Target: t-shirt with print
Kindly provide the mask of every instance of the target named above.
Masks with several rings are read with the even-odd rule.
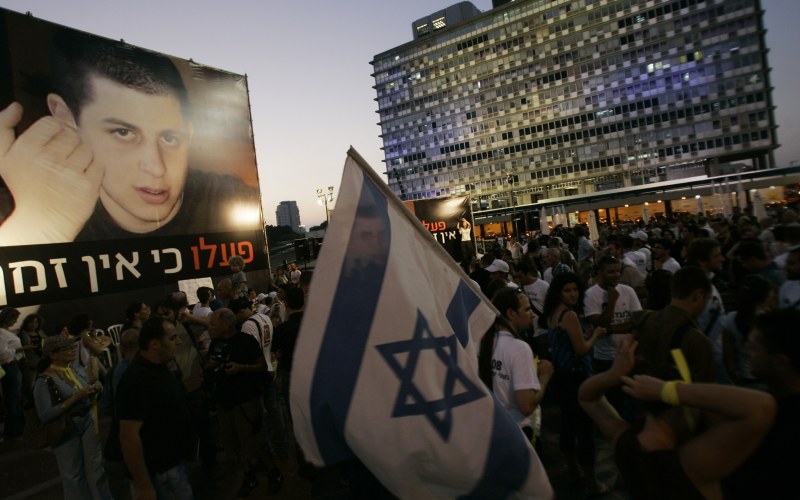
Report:
[[[517,406],[515,392],[528,389],[540,390],[541,386],[536,371],[532,351],[529,345],[523,341],[515,338],[508,332],[497,332],[497,341],[492,356],[493,391],[499,403],[509,412],[520,427],[531,427],[531,417],[522,415]]]
[[[631,318],[631,313],[642,309],[640,302],[633,288],[620,283],[615,287],[619,292],[619,297],[615,305],[614,312],[611,322],[612,325],[620,324],[629,322]],[[584,299],[584,314],[587,318],[591,316],[603,314],[608,304],[608,292],[598,285],[594,285],[586,291]],[[618,348],[626,334],[612,334],[603,336],[596,341],[593,354],[594,358],[600,360],[614,360]]]

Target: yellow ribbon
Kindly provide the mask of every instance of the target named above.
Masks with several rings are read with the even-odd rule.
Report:
[[[690,383],[692,382],[690,370],[687,362],[681,350],[679,349],[673,349],[671,352],[672,357],[684,383]],[[696,423],[694,417],[690,408],[683,406],[684,417],[688,426],[690,431],[694,431],[696,427]],[[677,383],[673,383],[671,387],[674,392],[674,397],[675,403],[671,403],[663,399],[665,390],[667,390],[666,384],[662,392],[662,400],[670,404],[678,405],[679,403],[677,392]]]
[[[65,376],[72,384],[76,391],[82,389],[84,386],[79,379],[70,365],[65,368],[63,368],[53,365],[50,366],[57,371],[62,372]],[[99,420],[97,398],[97,394],[93,395],[92,407],[91,409],[95,433],[99,435]]]

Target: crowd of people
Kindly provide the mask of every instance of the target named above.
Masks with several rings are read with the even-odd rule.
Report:
[[[616,489],[634,498],[742,498],[791,496],[792,451],[800,442],[800,344],[794,330],[800,322],[800,222],[795,211],[786,208],[759,222],[745,215],[674,220],[659,216],[646,223],[601,226],[598,240],[590,241],[587,227],[556,228],[549,234],[509,242],[472,260],[470,277],[500,311],[494,325],[481,339],[478,363],[481,379],[518,423],[522,434],[543,454],[541,406],[547,397],[559,406],[558,445],[569,480],[587,496],[600,496]],[[0,349],[6,440],[23,435],[25,409],[32,406],[42,423],[67,416],[70,430],[52,445],[67,498],[112,498],[105,466],[112,460],[125,466],[135,498],[193,498],[187,462],[198,461],[209,478],[218,474],[219,447],[238,459],[242,477],[238,495],[245,498],[256,489],[263,471],[269,495],[280,491],[284,476],[275,463],[294,446],[302,476],[314,475],[289,432],[288,401],[294,344],[302,321],[305,294],[297,266],[277,271],[269,290],[259,292],[247,284],[242,262],[231,258],[231,276],[218,280],[214,289],[202,286],[191,299],[183,291],[128,305],[117,345],[98,343],[89,313],[78,314],[64,327],[48,333],[44,318],[8,307],[0,310]],[[616,484],[603,484],[595,472],[597,430],[610,442],[618,472]],[[98,418],[111,420],[107,442],[100,442]]]
[[[738,212],[732,217],[698,215],[678,220],[661,216],[636,223],[600,225],[596,241],[589,241],[589,229],[582,224],[569,228],[558,226],[546,235],[532,235],[519,252],[519,242],[511,237],[470,263],[470,277],[499,309],[498,323],[483,337],[479,358],[482,379],[517,420],[523,433],[534,441],[540,432],[535,415],[545,389],[561,407],[557,433],[569,480],[589,496],[603,495],[616,488],[631,498],[793,498],[792,471],[798,463],[788,450],[800,443],[800,428],[795,423],[800,411],[800,338],[796,333],[800,317],[800,226],[796,210],[779,206],[762,221]],[[611,444],[618,473],[615,484],[602,484],[594,472],[596,430]]]
[[[247,285],[242,262],[232,257],[231,276],[219,280],[214,289],[202,286],[191,299],[182,291],[155,298],[152,303],[134,302],[119,311],[125,318],[116,344],[94,327],[89,313],[76,314],[65,327],[48,332],[43,318],[34,312],[20,321],[20,312],[11,306],[0,310],[0,353],[3,370],[4,440],[27,439],[31,420],[64,426],[49,444],[59,468],[65,499],[112,499],[108,470],[110,461],[124,470],[133,498],[194,498],[188,463],[199,463],[205,477],[223,479],[218,460],[220,451],[236,458],[243,475],[237,496],[247,498],[259,485],[259,471],[264,472],[269,496],[281,490],[284,478],[275,461],[288,458],[289,446],[296,446],[290,433],[288,398],[292,353],[302,317],[306,291],[301,285],[301,271],[294,265],[276,275],[263,293]],[[101,421],[110,431],[101,433]]]

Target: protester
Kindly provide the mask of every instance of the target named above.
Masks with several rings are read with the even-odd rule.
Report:
[[[192,429],[192,419],[180,381],[167,369],[167,363],[173,359],[181,340],[172,322],[164,317],[156,316],[145,321],[138,336],[139,352],[120,380],[117,395],[121,451],[131,476],[135,498],[158,498],[193,499],[193,494],[186,465],[187,459],[194,450],[195,441]]]
[[[522,259],[517,268],[516,279],[519,283],[522,290],[527,296],[530,302],[534,315],[534,321],[532,326],[527,333],[526,338],[534,352],[541,359],[549,359],[549,350],[546,332],[546,328],[542,328],[538,323],[538,318],[541,317],[545,299],[550,284],[539,278],[533,258],[526,257]]]
[[[291,387],[291,375],[293,363],[294,350],[302,321],[305,302],[305,297],[301,288],[292,288],[286,291],[286,302],[287,320],[275,328],[272,349],[276,357],[275,385],[291,419],[290,393]],[[299,445],[295,439],[295,455],[298,466],[298,473],[303,477],[311,477],[313,468],[306,460]]]
[[[607,493],[610,487],[596,480],[594,468],[595,460],[595,445],[591,421],[577,404],[577,392],[581,383],[592,374],[591,351],[597,341],[606,334],[607,329],[603,327],[593,328],[589,337],[585,338],[582,320],[584,291],[584,285],[576,274],[565,272],[555,276],[546,296],[543,313],[539,320],[541,327],[547,327],[552,359],[555,369],[553,387],[558,399],[561,412],[560,419],[559,447],[568,468],[570,482],[582,481],[585,494],[595,495]]]
[[[65,412],[68,416],[71,430],[59,441],[51,446],[60,472],[65,498],[104,500],[112,498],[108,480],[103,466],[103,454],[99,438],[92,417],[92,402],[103,387],[99,382],[91,383],[84,368],[78,363],[75,342],[63,337],[55,336],[45,339],[40,374],[35,383],[33,393],[37,415],[44,424],[61,417]]]
[[[267,368],[262,375],[262,414],[267,442],[275,456],[284,457],[288,454],[288,444],[286,434],[286,428],[277,389],[275,383],[275,368],[273,364],[273,357],[272,344],[274,336],[274,329],[270,318],[266,315],[252,311],[248,299],[240,298],[231,302],[229,307],[236,316],[236,324],[240,331],[249,335],[256,339],[261,347]],[[290,290],[297,290],[297,287],[291,287]]]
[[[777,413],[774,423],[755,451],[742,466],[728,476],[724,483],[726,499],[750,499],[755,498],[788,499],[796,498],[797,449],[800,445],[800,396],[800,345],[796,331],[786,325],[800,325],[800,311],[792,310],[773,311],[754,318],[754,326],[748,337],[748,351],[751,373],[766,384],[777,403]]]
[[[302,271],[298,268],[296,262],[291,262],[289,269],[289,282],[294,286],[300,286],[301,280]]]
[[[43,318],[39,315],[34,313],[26,316],[22,323],[18,333],[22,346],[25,347],[24,352],[24,359],[20,361],[20,368],[22,372],[22,393],[24,402],[31,401],[33,385],[37,374],[37,367],[42,355],[42,343],[46,335],[43,329]]]
[[[722,321],[723,359],[727,375],[737,385],[752,385],[757,383],[751,372],[745,346],[748,345],[749,336],[757,316],[773,311],[777,308],[776,288],[771,281],[761,275],[753,274],[745,277],[737,291],[736,298],[736,310],[727,312]]]
[[[595,343],[593,353],[593,365],[595,373],[609,369],[616,354],[617,349],[624,339],[632,334],[631,317],[633,312],[641,310],[641,304],[633,288],[620,283],[621,268],[622,264],[619,260],[611,256],[604,256],[597,264],[597,283],[586,290],[584,302],[584,314],[588,322],[594,326],[602,326],[607,330],[607,334]],[[621,411],[623,402],[623,395],[621,391],[617,391],[609,396],[616,408]]]
[[[589,233],[588,229],[581,225],[574,226],[574,233],[578,240],[578,265],[579,275],[586,284],[591,278],[592,272],[594,268],[595,256],[596,252],[591,242],[587,237]]]
[[[33,346],[23,346],[18,336],[9,329],[17,322],[20,315],[19,310],[9,307],[0,310],[0,363],[5,373],[2,379],[3,399],[5,408],[6,418],[4,429],[4,438],[9,439],[18,437],[22,435],[24,421],[22,404],[23,396],[23,373],[20,367],[20,362],[24,360],[24,350],[31,350]]]
[[[618,259],[621,263],[620,282],[634,289],[641,302],[648,296],[648,290],[646,286],[646,276],[641,273],[631,259],[624,254],[624,250],[622,244],[618,238],[609,238],[606,247],[608,255],[612,256]]]
[[[237,330],[235,314],[229,309],[225,308],[212,312],[209,323],[209,332],[212,338],[208,363],[209,375],[214,381],[216,388],[216,399],[219,406],[218,418],[222,443],[227,452],[236,455],[244,472],[244,476],[238,497],[248,497],[258,485],[252,460],[260,458],[267,467],[267,494],[274,494],[279,491],[283,482],[283,475],[275,465],[262,437],[261,412],[259,401],[262,390],[262,377],[266,372],[266,362],[261,348],[253,337]]]
[[[238,255],[233,255],[227,260],[231,271],[231,280],[233,288],[233,297],[237,298],[239,297],[246,298],[248,293],[248,286],[246,277],[244,273],[244,269],[245,265],[244,258]]]
[[[759,391],[715,384],[681,383],[676,370],[670,366],[651,366],[649,372],[656,376],[640,374],[629,376],[635,365],[636,342],[625,340],[610,370],[595,375],[582,384],[579,394],[580,405],[591,417],[614,448],[615,461],[633,499],[671,498],[694,499],[721,497],[721,481],[735,470],[753,452],[773,421],[776,406],[771,396]],[[644,413],[644,421],[640,431],[621,418],[604,396],[607,391],[622,383],[625,393],[639,400]],[[713,417],[702,432],[695,430],[695,422],[702,411]]]
[[[697,319],[704,310],[711,294],[711,284],[703,271],[695,267],[687,266],[676,272],[671,283],[671,302],[660,311],[646,310],[634,312],[631,318],[632,327],[638,344],[637,355],[653,364],[666,364],[672,362],[671,353],[672,349],[681,349],[686,359],[694,381],[703,382],[715,382],[717,378],[711,344],[697,324]]]
[[[672,249],[673,245],[672,241],[666,238],[661,238],[654,241],[652,249],[652,262],[653,264],[651,273],[657,270],[665,270],[674,274],[681,267],[677,260],[672,257],[670,253]]]
[[[787,280],[780,288],[779,293],[779,307],[782,309],[789,309],[800,310],[800,246],[788,251],[785,263],[785,269]]]
[[[146,303],[139,301],[131,302],[126,309],[126,319],[122,325],[122,331],[130,329],[139,329],[144,321],[150,317],[151,313],[151,308]]]
[[[478,360],[481,379],[494,393],[498,401],[511,415],[529,440],[534,439],[536,421],[531,416],[541,403],[553,372],[553,366],[549,361],[543,360],[535,362],[531,347],[519,337],[520,332],[531,328],[533,317],[530,301],[525,294],[513,289],[508,288],[500,290],[493,295],[492,302],[500,313],[495,324],[482,338]]]

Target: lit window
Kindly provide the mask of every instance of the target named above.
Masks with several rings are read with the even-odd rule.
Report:
[[[441,17],[432,21],[434,29],[440,29],[446,26],[446,22],[445,17]]]

